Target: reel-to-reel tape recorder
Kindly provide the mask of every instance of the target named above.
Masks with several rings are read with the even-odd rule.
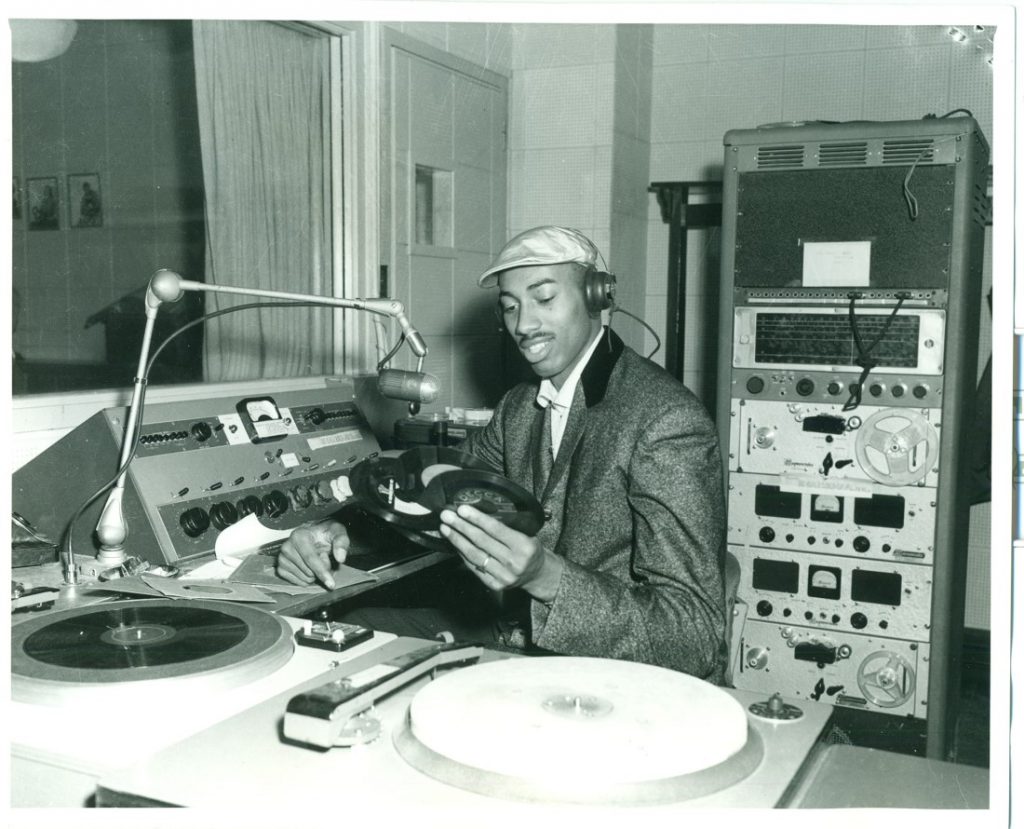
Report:
[[[732,671],[736,686],[912,718],[933,757],[944,756],[955,718],[963,606],[968,502],[958,478],[966,449],[965,426],[976,369],[983,238],[983,183],[989,148],[972,118],[820,124],[729,132],[726,136],[718,422],[728,480],[728,545],[742,570],[737,599],[748,607]]]

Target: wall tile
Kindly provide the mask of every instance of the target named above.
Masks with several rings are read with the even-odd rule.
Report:
[[[880,25],[866,27],[866,49],[872,49],[897,47],[910,48],[951,43],[948,33],[949,25],[903,26],[895,26]]]
[[[672,141],[681,142],[703,140],[706,130],[708,95],[708,64],[656,66],[653,71],[652,86],[652,99],[655,103],[652,108],[651,119],[651,143]]]
[[[560,24],[522,23],[512,25],[513,51],[513,69],[588,65],[598,62],[611,60],[614,50],[615,26],[608,24]]]
[[[704,26],[684,24],[659,24],[654,26],[653,61],[655,67],[678,64],[706,63],[709,54],[708,41]]]
[[[857,120],[863,116],[864,96],[865,53],[861,50],[856,52],[840,52],[829,56],[823,65],[822,55],[796,55],[785,58],[782,121],[809,121],[814,120],[837,121]]]
[[[749,128],[781,120],[784,71],[784,59],[778,57],[750,60],[725,60],[711,65],[708,81],[708,100],[704,136],[704,140],[720,140],[727,130],[737,128]]]
[[[784,53],[787,26],[781,25],[708,25],[701,27],[708,44],[708,59],[713,64],[757,57],[779,55]]]
[[[942,114],[949,99],[949,76],[953,44],[873,51],[865,69],[865,96],[864,118],[878,120],[896,120],[920,118],[929,113]],[[892,82],[895,77],[901,79],[898,84]]]
[[[790,54],[813,53],[832,55],[841,51],[863,51],[867,40],[866,27],[854,25],[790,25],[785,28],[785,53]]]

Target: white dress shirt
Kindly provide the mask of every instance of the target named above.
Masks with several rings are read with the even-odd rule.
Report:
[[[551,407],[551,445],[553,459],[557,457],[558,452],[577,385],[581,377],[582,373],[605,331],[603,326],[576,364],[560,389],[556,388],[549,378],[545,378],[541,382],[536,401],[543,408]]]

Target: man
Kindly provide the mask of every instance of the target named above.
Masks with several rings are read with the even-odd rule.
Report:
[[[622,343],[601,321],[600,305],[587,300],[587,274],[596,270],[598,253],[592,242],[576,230],[545,225],[512,238],[478,282],[482,288],[498,287],[500,313],[509,332],[540,382],[520,383],[502,398],[489,425],[459,446],[536,495],[548,519],[536,537],[526,536],[466,504],[441,513],[441,531],[483,586],[502,593],[516,589],[530,599],[521,621],[532,646],[556,653],[617,658],[657,664],[721,683],[726,660],[723,572],[724,540],[723,482],[715,429],[702,405],[681,383]],[[330,582],[326,549],[343,561],[346,536],[338,523],[296,532],[283,546],[278,567],[282,576],[298,583]]]

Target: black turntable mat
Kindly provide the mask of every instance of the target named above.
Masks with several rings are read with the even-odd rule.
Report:
[[[90,687],[132,686],[148,681],[179,686],[197,679],[208,689],[234,687],[279,668],[290,658],[294,645],[289,624],[267,611],[227,603],[202,600],[143,599],[115,602],[57,612],[12,627],[12,688],[15,700],[60,703]]]
[[[117,669],[177,664],[220,654],[242,642],[248,634],[248,625],[241,619],[218,610],[180,606],[142,606],[125,609],[99,610],[54,622],[26,637],[23,646],[25,656],[49,665],[80,669]]]

